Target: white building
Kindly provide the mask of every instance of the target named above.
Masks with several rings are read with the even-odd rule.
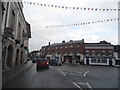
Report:
[[[114,54],[116,61],[116,65],[120,65],[120,45],[115,45],[114,48]]]
[[[23,12],[23,6],[22,2],[2,2],[2,18],[3,16],[2,21],[1,31],[2,37],[2,66],[5,71],[7,68],[11,68],[13,67],[24,63],[27,62],[28,45],[28,40],[31,36],[30,31],[30,24],[28,28],[28,24],[25,19]],[[25,43],[27,40],[27,44]],[[26,33],[26,37],[25,35]]]
[[[112,66],[115,65],[114,49],[114,46],[112,44],[105,42],[107,41],[102,41],[99,43],[85,43],[85,58],[84,63],[88,65],[108,65]]]

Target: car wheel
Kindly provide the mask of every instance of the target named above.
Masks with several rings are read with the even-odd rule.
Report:
[[[38,72],[39,68],[39,67],[37,66],[36,68]]]

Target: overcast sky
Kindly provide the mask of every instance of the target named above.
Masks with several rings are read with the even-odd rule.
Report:
[[[112,43],[113,44],[118,44],[118,22],[117,20],[110,22],[105,22],[92,24],[86,25],[69,26],[61,27],[52,27],[46,28],[45,26],[64,25],[74,24],[78,23],[91,22],[102,20],[104,20],[118,18],[118,12],[116,11],[103,11],[81,10],[67,9],[48,7],[46,7],[38,5],[32,5],[25,3],[23,4],[25,9],[23,9],[26,20],[31,24],[31,29],[32,37],[29,42],[29,50],[31,51],[36,50],[40,50],[41,47],[45,45],[48,45],[48,42],[51,42],[51,44],[56,43],[61,43],[64,39],[65,41],[74,40],[80,40],[84,39],[86,43],[93,42],[98,42],[102,40],[105,40]],[[30,1],[34,3],[38,3],[50,5],[54,5],[72,7],[91,8],[97,8],[114,9],[118,9],[118,1],[120,0],[22,0],[31,2]]]

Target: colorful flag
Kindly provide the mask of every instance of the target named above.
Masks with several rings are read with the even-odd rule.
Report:
[[[43,5],[46,6],[46,4]]]
[[[29,3],[32,4],[32,2]]]
[[[94,10],[97,11],[97,9]]]
[[[53,5],[50,6],[53,7]]]
[[[72,8],[75,9],[75,7]]]
[[[61,7],[64,8],[64,6]]]
[[[102,10],[105,11],[105,9]]]

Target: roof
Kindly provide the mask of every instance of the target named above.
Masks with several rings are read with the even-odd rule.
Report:
[[[77,40],[75,41],[71,40],[67,42],[57,43],[52,44],[49,46],[53,46],[66,45],[73,44],[84,43],[84,40]]]

